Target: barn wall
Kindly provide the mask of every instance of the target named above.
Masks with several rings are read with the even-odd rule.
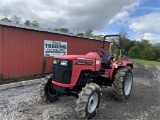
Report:
[[[43,61],[44,57],[44,40],[51,40],[67,42],[68,51],[68,54],[81,54],[83,55],[91,51],[93,51],[93,49],[97,49],[101,47],[101,42],[99,41],[76,37],[57,34],[45,32],[36,31],[19,28],[13,27],[4,26],[0,26],[0,33],[1,31],[0,40],[0,74],[3,74],[3,79],[5,79],[23,76],[28,76],[32,75],[41,74]],[[52,71],[52,57],[47,57],[46,60],[46,73],[48,73]],[[105,50],[109,50],[109,43],[105,43]]]
[[[2,79],[2,56],[1,58],[2,54],[2,28],[0,26],[0,83]]]

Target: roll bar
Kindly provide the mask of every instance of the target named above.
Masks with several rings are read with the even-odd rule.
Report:
[[[104,45],[104,44],[106,37],[119,37],[118,48],[117,55],[116,56],[116,60],[118,60],[118,54],[120,53],[121,45],[121,36],[117,34],[118,35],[105,35],[102,41],[101,51],[101,55],[103,53]]]

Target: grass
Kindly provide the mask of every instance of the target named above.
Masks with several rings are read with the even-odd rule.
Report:
[[[143,64],[150,65],[160,66],[160,62],[153,61],[149,61],[137,59],[132,59],[134,62]]]

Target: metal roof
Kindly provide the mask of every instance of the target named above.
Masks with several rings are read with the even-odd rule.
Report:
[[[15,24],[7,22],[0,21],[0,26],[4,26],[13,27],[24,29],[32,30],[36,31],[45,32],[57,34],[69,36],[75,37],[82,38],[90,40],[93,40],[100,41],[100,40],[83,37],[80,37],[73,34],[70,34],[62,32],[51,30],[46,29],[44,28],[36,27],[28,26],[20,24]],[[106,42],[108,42],[107,40]]]
[[[6,22],[0,21],[0,26],[3,25],[1,26],[6,26],[19,28],[31,30],[39,31],[46,32],[59,34],[71,36],[76,36],[74,35],[65,33],[57,31],[50,30],[44,29],[46,28],[34,27],[21,24],[17,24]]]

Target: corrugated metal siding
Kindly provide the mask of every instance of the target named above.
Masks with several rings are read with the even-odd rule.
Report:
[[[0,27],[0,74],[2,74],[2,57],[1,57],[2,56],[2,28]],[[1,76],[0,77],[1,77]],[[1,78],[0,78],[1,79]]]
[[[5,79],[23,76],[28,76],[37,74],[41,74],[43,61],[44,57],[44,40],[49,40],[62,41],[67,42],[68,50],[68,54],[85,54],[91,51],[93,51],[93,49],[99,49],[101,45],[101,41],[90,40],[82,38],[75,37],[50,33],[37,31],[23,29],[11,27],[4,26],[0,26],[0,32],[2,33],[0,36],[1,37],[0,42],[0,57],[2,61],[0,61],[0,75],[2,71],[3,77]],[[52,57],[48,57],[46,60],[46,73],[48,73],[52,71]],[[109,43],[105,43],[105,50],[109,50]]]

